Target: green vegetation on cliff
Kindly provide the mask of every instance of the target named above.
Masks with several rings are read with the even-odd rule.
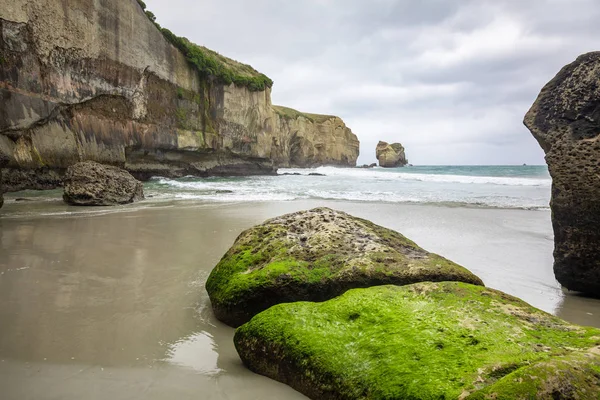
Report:
[[[256,316],[236,331],[234,343],[244,363],[253,371],[286,383],[313,399],[482,399],[599,399],[600,388],[600,330],[573,325],[532,307],[521,300],[492,289],[457,282],[427,283],[404,286],[386,286],[350,290],[340,297],[321,303],[302,302],[276,305]]]
[[[330,115],[313,114],[309,113],[304,113],[288,107],[274,105],[273,110],[280,116],[287,120],[297,119],[301,117],[305,118],[311,121],[311,122],[322,123],[330,119],[337,118],[337,117]]]
[[[233,84],[240,87],[246,87],[251,91],[262,91],[273,86],[273,81],[265,75],[257,71],[250,66],[225,57],[216,52],[205,47],[194,44],[186,38],[177,36],[169,30],[160,26],[156,21],[155,15],[150,11],[146,10],[146,4],[141,0],[137,1],[146,14],[150,21],[154,23],[166,39],[183,53],[188,61],[194,66],[202,77],[215,79],[219,83],[228,85]]]

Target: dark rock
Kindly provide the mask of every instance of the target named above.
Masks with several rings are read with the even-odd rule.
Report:
[[[104,165],[91,161],[86,161],[75,164],[68,168],[67,172],[64,177],[64,201],[72,205],[91,206],[108,206],[122,204],[126,204],[143,199],[143,185],[127,172],[117,167]]]
[[[326,176],[325,174],[317,173],[309,173],[308,176]]]
[[[287,173],[283,173],[279,175],[288,176],[300,176],[303,174],[299,173],[291,173],[285,172]]]
[[[242,233],[209,276],[206,286],[216,317],[231,326],[237,326],[247,321],[256,314],[276,304],[297,301],[324,301],[339,295],[352,288],[389,284],[403,285],[423,281],[459,281],[483,285],[479,278],[464,268],[438,255],[427,252],[401,234],[345,213],[326,208],[319,208],[293,213],[269,220]]]
[[[7,164],[9,160],[7,156],[0,152],[0,209],[3,205],[4,201],[3,194],[5,190],[4,189],[3,179],[2,172],[2,168]]]
[[[374,163],[370,164],[363,164],[363,165],[359,167],[361,168],[373,168],[377,166],[377,163]]]
[[[600,108],[600,51],[579,56],[576,61],[564,67],[542,90],[537,99],[525,117],[524,122],[545,152],[549,171],[553,179],[551,206],[555,241],[554,260],[554,272],[557,279],[566,288],[600,297]]]
[[[313,400],[356,399],[384,400],[397,399],[427,400],[434,399],[598,399],[600,395],[598,329],[575,326],[535,308],[516,298],[492,289],[456,282],[426,282],[405,286],[385,286],[351,290],[339,297],[322,303],[301,302],[277,305],[257,315],[249,322],[235,331],[234,344],[244,364],[251,370],[289,385]]]
[[[405,166],[408,162],[405,155],[405,150],[403,146],[399,143],[387,144],[389,143],[381,141],[377,143],[376,152],[376,156],[378,160],[381,167],[392,168]]]

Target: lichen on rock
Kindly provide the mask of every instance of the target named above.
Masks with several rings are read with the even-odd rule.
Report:
[[[285,215],[267,221],[242,233],[211,273],[206,284],[214,312],[218,319],[232,326],[237,326],[247,321],[253,316],[275,304],[297,301],[324,301],[339,295],[352,288],[389,284],[401,285],[424,281],[461,281],[483,286],[482,280],[466,269],[438,255],[427,252],[399,233],[345,213],[327,208],[318,208]]]
[[[68,168],[64,178],[64,199],[68,204],[83,206],[108,206],[131,203],[140,200],[144,199],[143,188],[143,184],[137,180],[126,171],[116,167],[104,165],[91,161],[86,161],[75,164]]]
[[[600,395],[600,330],[573,325],[532,307],[521,300],[492,289],[456,282],[425,283],[402,286],[385,286],[350,290],[340,297],[321,303],[301,302],[277,305],[255,316],[251,321],[237,329],[234,339],[235,346],[245,365],[253,371],[287,384],[311,398],[320,400],[387,399],[598,399]]]

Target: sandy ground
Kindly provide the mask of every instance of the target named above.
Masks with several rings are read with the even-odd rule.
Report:
[[[552,233],[549,211],[536,211],[440,207],[418,205],[309,201],[234,204],[146,203],[114,209],[78,209],[55,202],[14,202],[9,199],[0,217],[0,396],[3,400],[50,399],[299,399],[306,398],[285,386],[247,371],[241,364],[232,343],[233,330],[217,321],[212,314],[204,283],[210,271],[241,231],[270,217],[315,206],[327,206],[348,212],[401,232],[423,247],[460,263],[481,277],[488,286],[516,295],[535,306],[576,323],[600,327],[600,301],[563,293],[552,273]]]

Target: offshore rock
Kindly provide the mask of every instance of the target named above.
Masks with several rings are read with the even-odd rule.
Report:
[[[269,220],[242,233],[210,274],[206,286],[216,318],[232,326],[238,326],[246,322],[256,314],[276,304],[299,301],[324,301],[344,293],[347,289],[389,284],[403,285],[424,281],[460,281],[483,286],[482,280],[466,269],[438,255],[427,252],[399,233],[345,213],[327,208],[317,208],[285,215]]]
[[[460,399],[596,399],[600,397],[599,369],[600,365],[599,329],[575,326],[535,308],[516,298],[492,289],[456,282],[427,282],[404,286],[385,286],[351,290],[339,297],[322,303],[300,302],[276,305],[258,315],[235,331],[234,344],[244,364],[253,371],[284,383],[315,400]]]
[[[554,272],[558,281],[566,288],[600,297],[600,89],[600,51],[581,55],[572,63],[564,67],[543,89],[525,117],[524,122],[545,152],[550,174],[553,180],[551,206],[555,241],[554,260]]]
[[[69,166],[89,159],[108,165],[120,165],[141,180],[154,176],[179,177],[189,175],[197,176],[274,174],[278,165],[308,166],[316,162],[352,166],[358,151],[358,142],[338,118],[305,124],[292,131],[281,125],[271,103],[271,89],[253,91],[249,87],[220,84],[214,77],[201,75],[186,59],[185,55],[170,43],[150,20],[136,0],[74,0],[69,2],[52,0],[0,0],[0,152],[10,159],[4,178],[7,190],[44,189],[60,185],[62,175]],[[219,55],[220,59],[237,66],[242,65]]]
[[[379,162],[379,166],[389,168],[400,167],[405,166],[408,162],[405,155],[405,150],[403,146],[399,143],[388,144],[387,142],[379,141],[376,148],[376,156]]]
[[[132,203],[132,202],[144,199],[143,188],[142,183],[138,181],[128,172],[116,167],[104,165],[90,161],[85,162],[81,162],[69,167],[64,177],[64,201],[72,205],[87,206],[108,206]]]

